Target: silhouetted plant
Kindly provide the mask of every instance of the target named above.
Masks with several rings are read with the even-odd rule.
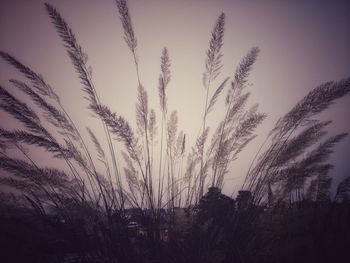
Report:
[[[347,134],[343,133],[330,137],[318,146],[314,146],[327,132],[323,130],[331,122],[321,122],[314,119],[315,115],[327,109],[333,102],[349,93],[350,89],[350,79],[345,79],[338,82],[328,82],[317,87],[307,94],[296,106],[277,122],[275,126],[269,134],[262,147],[270,140],[270,146],[262,153],[258,152],[256,157],[258,156],[256,163],[254,159],[248,172],[243,186],[254,193],[254,203],[259,204],[266,195],[267,191],[272,185],[276,193],[276,199],[285,200],[286,196],[290,202],[303,200],[306,196],[305,189],[309,183],[310,184],[308,196],[314,200],[326,197],[331,185],[331,179],[327,174],[332,166],[324,163],[329,157],[333,150],[334,145],[344,138]],[[307,127],[300,131],[300,127]]]
[[[281,237],[287,233],[278,229],[268,230],[264,223],[262,203],[268,200],[268,208],[276,211],[286,204],[291,208],[295,204],[303,201],[330,206],[330,190],[332,178],[327,174],[333,166],[326,163],[335,145],[348,134],[344,133],[329,137],[320,143],[330,122],[315,120],[315,115],[327,109],[335,100],[348,94],[350,90],[350,79],[325,83],[314,89],[277,122],[254,159],[242,187],[252,192],[252,202],[236,206],[234,200],[221,194],[230,165],[244,148],[256,137],[255,130],[267,116],[263,113],[259,113],[257,103],[248,109],[247,102],[251,94],[247,89],[248,78],[259,53],[259,48],[254,47],[244,56],[232,76],[218,80],[221,73],[224,41],[225,14],[221,13],[214,26],[206,53],[203,86],[205,90],[205,103],[200,130],[194,146],[188,148],[185,131],[178,131],[178,111],[168,109],[167,91],[171,78],[171,62],[168,49],[164,47],[161,54],[158,89],[161,117],[157,122],[156,112],[149,104],[147,88],[143,84],[139,69],[138,44],[126,0],[115,0],[124,32],[124,39],[132,55],[137,77],[136,120],[136,130],[126,119],[114,112],[100,100],[88,62],[88,57],[70,27],[58,11],[51,4],[45,3],[46,10],[60,37],[82,85],[82,89],[89,104],[88,109],[102,122],[105,138],[97,137],[92,129],[86,127],[90,139],[95,148],[95,154],[87,148],[87,143],[52,87],[38,74],[6,52],[0,51],[0,57],[22,73],[28,82],[11,79],[9,84],[32,100],[29,106],[4,88],[0,86],[0,108],[21,124],[20,128],[10,130],[0,127],[0,168],[9,174],[0,177],[0,184],[16,189],[16,195],[0,195],[11,202],[11,207],[21,207],[16,213],[34,213],[33,219],[19,224],[26,229],[34,227],[44,233],[49,232],[35,248],[41,248],[45,242],[52,248],[59,245],[61,255],[52,255],[39,260],[66,262],[70,259],[64,257],[73,251],[81,262],[177,261],[230,262],[256,261],[257,255],[271,259],[264,249],[276,249],[275,236]],[[142,220],[148,229],[148,244],[131,245],[127,232],[126,206],[137,207],[142,215]],[[174,228],[176,206],[187,206],[193,220],[189,234],[180,240]],[[230,82],[225,101],[224,119],[219,120],[216,127],[207,126],[207,117]],[[60,164],[65,164],[61,168],[47,167],[32,158],[30,151],[34,148],[43,150]],[[348,177],[339,184],[334,200],[339,202],[349,200],[350,182]],[[169,246],[160,241],[160,229],[165,217],[164,208],[168,209],[167,221],[171,236]],[[331,210],[315,210],[323,221],[314,228],[316,234],[321,233],[327,213],[333,215],[335,211]],[[279,217],[268,225],[279,227],[292,218],[282,212]],[[160,136],[159,156],[153,155]],[[100,143],[100,139],[106,139],[108,146],[107,151]],[[6,214],[1,220],[12,226]],[[103,163],[103,171],[96,168],[97,162]],[[116,149],[114,139],[121,143],[121,149]],[[170,257],[166,252],[172,245],[174,249]],[[123,160],[123,169],[116,163]],[[347,210],[335,210],[345,214]],[[333,209],[339,204],[332,202]],[[258,242],[267,242],[260,247]],[[307,219],[312,218],[308,211]],[[331,221],[333,227],[339,231]]]

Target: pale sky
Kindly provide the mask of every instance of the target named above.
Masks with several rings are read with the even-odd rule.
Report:
[[[149,94],[149,107],[155,109],[159,118],[158,78],[160,71],[160,55],[164,45],[169,49],[172,77],[168,91],[169,111],[177,109],[179,118],[179,128],[186,133],[187,149],[193,146],[201,124],[205,99],[205,93],[202,84],[206,51],[215,21],[222,11],[226,14],[223,67],[222,73],[212,90],[226,77],[232,76],[241,58],[254,46],[258,46],[261,51],[250,77],[251,104],[259,103],[261,111],[269,116],[257,130],[258,138],[253,141],[232,165],[230,174],[226,177],[224,192],[228,194],[239,188],[256,151],[278,118],[287,112],[309,91],[323,82],[350,77],[350,3],[346,1],[287,1],[179,0],[129,0],[129,6],[134,30],[137,38],[141,80]],[[8,52],[43,76],[54,89],[82,131],[85,126],[90,126],[97,135],[103,135],[100,123],[92,118],[86,107],[87,103],[82,97],[81,86],[60,39],[45,10],[44,1],[34,0],[0,0],[0,50]],[[51,4],[56,7],[75,33],[78,41],[89,56],[88,64],[93,67],[93,79],[102,102],[135,125],[135,106],[137,95],[137,80],[131,54],[123,39],[123,32],[114,0],[95,1],[89,0],[82,1],[50,0]],[[333,120],[330,133],[350,132],[350,124],[348,120],[350,96],[340,100],[320,117]],[[336,147],[331,162],[337,167],[330,173],[340,178],[349,175],[350,138],[346,138]],[[8,79],[19,76],[15,70],[4,62],[0,60],[0,84],[10,90]],[[216,108],[209,116],[209,125],[223,118],[223,95]],[[5,114],[0,113],[1,123],[10,123]],[[37,153],[36,158],[42,160],[42,154]]]

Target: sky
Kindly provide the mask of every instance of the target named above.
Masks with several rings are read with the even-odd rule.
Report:
[[[311,90],[323,82],[350,77],[350,3],[346,1],[290,1],[178,0],[129,0],[128,4],[138,44],[138,54],[141,80],[149,94],[149,104],[159,116],[158,79],[160,71],[160,56],[164,45],[169,49],[172,78],[168,90],[168,110],[178,110],[179,128],[186,133],[188,149],[193,146],[201,125],[206,94],[202,85],[202,75],[205,69],[205,54],[216,19],[223,11],[226,15],[225,34],[223,50],[223,60],[224,66],[215,86],[226,77],[232,77],[240,60],[253,47],[258,46],[261,51],[249,79],[250,104],[259,103],[261,112],[266,113],[268,117],[256,131],[258,135],[231,166],[223,192],[229,194],[239,189],[255,153],[276,121],[288,111]],[[61,98],[62,102],[82,131],[87,125],[99,136],[103,136],[101,125],[86,108],[87,102],[83,97],[81,86],[59,37],[46,12],[43,0],[0,0],[0,50],[8,52],[43,76]],[[60,12],[74,32],[79,42],[88,55],[88,63],[93,69],[93,79],[102,102],[128,120],[135,128],[135,106],[137,95],[137,80],[132,56],[123,39],[123,32],[114,0],[90,1],[47,0]],[[333,121],[329,130],[330,134],[350,131],[348,116],[350,112],[350,96],[339,100],[319,118]],[[349,175],[350,138],[347,138],[335,147],[336,152],[329,161],[336,166],[332,173],[336,182]],[[0,85],[11,90],[8,79],[20,77],[17,72],[3,61],[0,61]],[[212,125],[224,117],[223,95],[217,107],[208,117],[208,124]],[[5,113],[0,113],[1,125],[17,127]],[[34,158],[50,163],[50,157],[41,152],[33,152]]]

